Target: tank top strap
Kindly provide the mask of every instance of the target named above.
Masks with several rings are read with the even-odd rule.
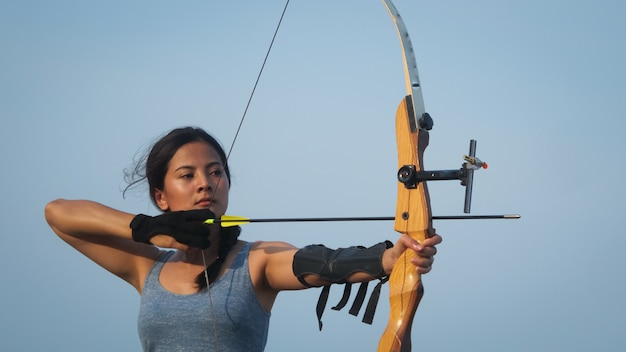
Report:
[[[162,269],[164,265],[168,260],[176,251],[164,251],[157,259],[151,269],[145,281],[143,290],[150,289],[158,287],[159,283],[159,276]]]

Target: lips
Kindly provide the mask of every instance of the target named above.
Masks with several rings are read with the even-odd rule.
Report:
[[[203,198],[197,201],[196,204],[197,205],[204,206],[208,206],[212,204],[213,203],[211,199],[211,198],[206,197],[208,198]]]

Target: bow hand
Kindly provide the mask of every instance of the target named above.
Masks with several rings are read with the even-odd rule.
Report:
[[[430,272],[432,267],[437,250],[436,246],[442,242],[442,237],[438,234],[424,240],[421,244],[407,235],[401,235],[401,236],[393,247],[388,249],[383,256],[383,266],[386,273],[390,273],[395,265],[399,257],[403,254],[406,249],[414,252],[415,256],[411,257],[410,261],[416,268],[418,273],[423,274]]]

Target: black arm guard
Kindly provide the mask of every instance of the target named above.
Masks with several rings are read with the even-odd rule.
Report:
[[[294,256],[293,263],[293,271],[298,280],[306,286],[311,287],[304,279],[304,276],[311,274],[316,275],[327,281],[334,283],[345,283],[349,276],[357,272],[363,272],[377,278],[382,278],[386,275],[382,266],[382,259],[384,251],[393,245],[387,241],[373,246],[369,248],[358,246],[333,250],[321,245],[310,245],[298,250]]]
[[[357,272],[364,272],[380,280],[372,293],[363,318],[363,322],[371,324],[373,320],[382,284],[389,280],[382,266],[383,251],[394,246],[391,242],[385,241],[369,248],[359,246],[333,250],[321,245],[311,245],[303,248],[296,252],[293,261],[293,272],[300,282],[307,287],[311,286],[303,279],[307,275],[312,274],[332,283],[346,283],[343,295],[340,302],[332,310],[341,310],[349,300],[351,284],[346,282],[348,276]],[[322,316],[329,296],[330,284],[322,289],[316,308],[319,329],[322,330]],[[356,297],[349,313],[356,317],[365,299],[368,283],[363,281],[360,286]]]

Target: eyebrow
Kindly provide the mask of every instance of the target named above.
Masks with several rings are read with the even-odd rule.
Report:
[[[210,163],[204,166],[204,168],[210,168],[215,166],[216,165],[223,167],[222,163],[218,161],[213,161],[215,162],[210,162]],[[182,165],[174,170],[175,172],[180,170],[187,169],[195,169],[195,167],[194,166],[186,165]]]

